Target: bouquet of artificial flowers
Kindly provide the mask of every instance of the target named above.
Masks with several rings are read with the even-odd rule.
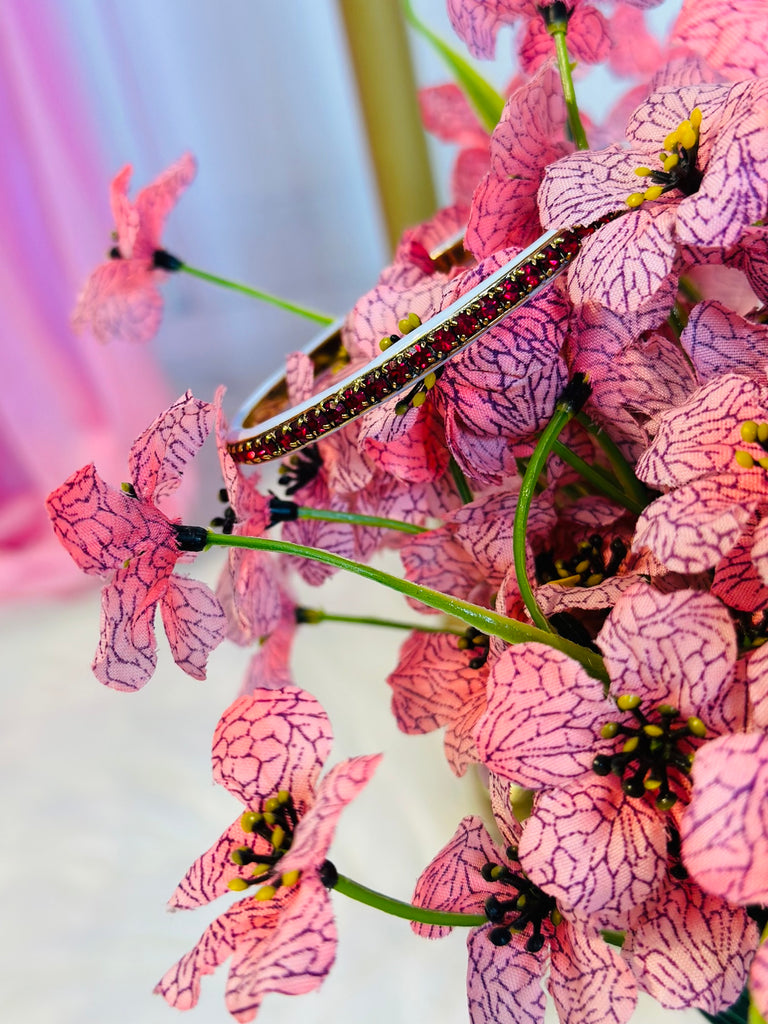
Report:
[[[158,604],[174,660],[194,678],[205,678],[208,653],[225,639],[254,649],[248,673],[213,737],[213,776],[243,803],[243,812],[181,880],[170,905],[191,909],[232,890],[242,893],[156,986],[167,1002],[185,1010],[196,1003],[201,977],[231,957],[226,1006],[239,1021],[252,1020],[266,992],[303,993],[319,986],[335,960],[334,890],[410,920],[416,933],[433,939],[458,926],[468,929],[468,996],[471,1021],[541,1021],[547,986],[563,1022],[627,1021],[641,989],[669,1008],[694,1007],[732,1021],[768,1015],[768,958],[759,940],[768,920],[768,654],[768,376],[768,228],[768,8],[751,1],[687,0],[666,41],[647,32],[643,0],[611,3],[449,0],[450,21],[475,57],[491,56],[501,24],[517,24],[518,73],[504,99],[443,43],[458,82],[421,95],[426,126],[461,145],[453,180],[455,204],[407,232],[374,288],[314,346],[289,358],[283,378],[263,389],[233,428],[226,423],[221,390],[211,404],[185,393],[135,441],[120,490],[84,466],[48,497],[48,511],[60,540],[84,572],[103,577],[101,636],[92,668],[104,685],[131,692],[149,681],[156,663],[155,617]],[[408,636],[388,677],[397,726],[410,734],[444,728],[446,760],[457,775],[477,769],[487,781],[493,821],[468,814],[417,880],[410,904],[395,900],[343,875],[328,855],[337,819],[372,777],[380,755],[363,753],[323,770],[333,737],[328,716],[290,671],[294,632],[325,613],[296,604],[290,577],[318,586],[337,570],[357,573],[401,593],[424,619]],[[187,155],[130,201],[128,167],[113,180],[116,245],[82,290],[74,320],[105,340],[147,341],[160,325],[164,277],[184,270],[216,281],[162,248],[162,224],[195,171]],[[223,508],[209,528],[175,522],[161,508],[211,431],[221,456]],[[576,100],[571,58],[584,65],[606,62],[632,87],[601,125],[585,125]],[[217,593],[177,569],[211,545],[229,548]],[[402,579],[369,563],[383,547],[399,550]],[[268,492],[254,466],[276,459],[281,493]],[[281,303],[323,324],[328,318]]]

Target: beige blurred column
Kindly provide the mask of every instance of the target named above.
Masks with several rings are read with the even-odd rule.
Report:
[[[377,180],[383,216],[390,245],[394,247],[403,229],[428,218],[435,211],[436,200],[417,100],[417,89],[399,0],[338,0],[344,24],[367,132],[368,142]]]

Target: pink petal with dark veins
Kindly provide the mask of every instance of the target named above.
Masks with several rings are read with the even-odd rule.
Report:
[[[661,704],[670,704],[678,709],[683,720],[695,715],[704,721],[710,734],[744,728],[746,712],[743,688],[732,689],[737,653],[736,634],[727,608],[707,592],[686,590],[663,594],[641,581],[622,595],[610,614],[597,639],[611,679],[611,693],[617,698],[622,694],[636,694],[642,698],[644,713]]]
[[[527,643],[513,647],[503,654],[493,666],[488,682],[488,706],[475,731],[479,756],[490,770],[520,785],[535,789],[549,785],[563,785],[586,774],[591,778],[591,765],[595,755],[606,745],[599,737],[599,729],[611,716],[611,707],[604,697],[602,684],[588,675],[579,664],[553,648],[540,643]]]
[[[328,755],[332,742],[332,732],[328,717],[315,699],[300,689],[291,687],[280,691],[262,690],[240,697],[225,711],[216,728],[213,741],[213,774],[216,782],[224,786],[248,807],[259,811],[262,801],[284,789],[290,791],[300,815],[314,802],[315,785],[321,768]]]
[[[172,575],[160,601],[160,608],[165,629],[175,662],[188,674],[198,679],[205,679],[208,654],[226,638],[226,618],[222,608],[212,591],[203,582],[185,577]]]
[[[97,340],[105,343],[113,340],[139,344],[149,341],[158,331],[162,319],[163,300],[157,286],[164,278],[164,273],[137,261],[116,259],[99,265],[87,279],[78,297],[72,316],[72,325],[75,330],[89,329]]]
[[[768,903],[768,801],[765,796],[768,785],[768,735],[748,733],[720,737],[704,745],[696,755],[693,768],[693,798],[682,819],[683,860],[688,871],[704,889],[737,904]]]
[[[637,986],[629,968],[617,951],[601,937],[597,929],[576,928],[564,920],[554,931],[550,943],[551,970],[548,987],[556,1006],[561,1020],[573,1024],[593,1024],[598,1021],[608,1024],[624,1024],[634,1012],[637,998]]]
[[[535,955],[525,950],[525,936],[513,935],[510,943],[502,948],[495,946],[488,937],[491,925],[471,931],[467,941],[469,959],[467,983],[467,991],[471,1024],[486,1024],[490,1021],[503,1021],[512,1024],[543,1024],[546,1000],[541,981],[546,965],[546,954],[544,950]]]
[[[214,409],[211,404],[194,398],[191,391],[187,391],[152,423],[134,442],[129,457],[131,480],[138,495],[145,501],[157,501],[166,497],[178,487],[184,470],[202,446],[213,424]]]
[[[632,908],[653,896],[664,879],[667,860],[666,828],[663,815],[643,799],[633,799],[622,793],[620,780],[613,776],[601,777],[593,774],[571,784],[567,788],[542,790],[536,797],[533,813],[526,823],[519,847],[520,862],[532,882],[554,896],[564,917],[583,919],[596,915],[593,923],[603,927],[622,928]]]
[[[715,1015],[735,1003],[745,984],[748,970],[758,938],[757,928],[746,912],[704,892],[691,880],[680,882],[669,879],[656,902],[638,909],[632,918],[623,951],[642,989],[650,994],[666,1009],[683,1009],[692,1006]]]
[[[151,183],[143,188],[138,194],[136,200],[136,209],[139,219],[139,227],[132,255],[136,258],[150,259],[156,249],[161,248],[161,236],[167,217],[178,201],[181,195],[193,180],[196,172],[196,161],[190,153],[186,153],[164,171]]]

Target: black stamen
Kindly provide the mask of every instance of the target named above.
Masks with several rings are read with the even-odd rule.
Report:
[[[184,265],[182,261],[165,250],[159,249],[154,251],[152,259],[154,268],[170,271],[179,271]]]

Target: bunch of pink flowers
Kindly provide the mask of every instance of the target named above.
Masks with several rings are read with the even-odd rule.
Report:
[[[628,1021],[641,989],[667,1007],[723,1013],[749,988],[753,1014],[768,1015],[768,946],[759,944],[768,918],[768,147],[768,8],[754,0],[686,0],[666,42],[649,35],[643,15],[657,0],[606,3],[448,0],[451,23],[474,56],[493,56],[498,28],[514,23],[520,70],[491,135],[457,85],[426,92],[421,99],[428,125],[461,145],[454,205],[405,234],[390,266],[347,316],[341,334],[352,368],[376,357],[380,340],[439,313],[551,227],[585,224],[618,214],[589,238],[567,273],[453,359],[407,403],[387,401],[283,463],[284,498],[270,495],[228,455],[221,391],[211,405],[186,393],[138,438],[129,456],[130,483],[111,488],[91,464],[75,473],[47,499],[53,527],[80,568],[105,580],[95,674],[106,686],[133,692],[155,671],[157,605],[174,659],[186,673],[204,679],[208,653],[225,638],[255,650],[239,696],[223,715],[213,740],[214,777],[241,799],[245,812],[189,870],[171,899],[173,907],[194,908],[231,889],[244,892],[158,984],[157,992],[182,1010],[196,1003],[201,978],[231,956],[226,1001],[236,1020],[252,1020],[266,992],[297,994],[316,988],[332,967],[336,943],[332,888],[408,918],[428,938],[467,926],[471,1021],[542,1021],[547,989],[566,1024]],[[380,582],[404,594],[424,621],[409,634],[388,677],[396,725],[408,734],[444,729],[447,762],[457,775],[480,768],[487,777],[499,846],[480,817],[467,815],[418,879],[410,907],[366,890],[340,874],[327,856],[339,814],[368,782],[380,757],[364,753],[319,774],[332,744],[330,724],[320,705],[291,677],[290,652],[295,631],[322,614],[295,605],[291,574],[317,586],[339,568],[351,571],[393,546],[402,557],[403,580],[376,570]],[[112,259],[93,273],[78,302],[76,319],[100,336],[145,341],[160,325],[160,280],[184,265],[161,247],[163,222],[195,171],[186,156],[131,202],[124,170],[111,188],[118,240]],[[211,431],[218,445],[228,508],[213,530],[174,522],[160,508]],[[629,88],[613,114],[587,132],[610,143],[591,149],[573,95],[566,45],[579,63],[608,62]],[[176,569],[212,544],[230,548],[216,593]],[[305,355],[287,361],[288,390],[295,403],[323,387]],[[428,255],[457,229],[465,230],[466,263],[446,270]]]

